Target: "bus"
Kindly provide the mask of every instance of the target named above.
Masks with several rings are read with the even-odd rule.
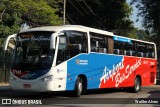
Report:
[[[89,89],[117,88],[130,88],[133,92],[137,92],[141,90],[141,86],[147,86],[155,84],[156,80],[156,76],[157,54],[156,47],[155,43],[115,35],[111,32],[106,31],[88,27],[77,25],[65,25],[61,26],[48,26],[32,28],[7,37],[10,38],[15,37],[15,44],[10,72],[9,82],[12,90],[30,91],[39,92],[41,93],[59,91],[71,91],[75,94],[73,95],[78,97],[85,93]],[[6,39],[4,51],[6,49],[9,39]]]

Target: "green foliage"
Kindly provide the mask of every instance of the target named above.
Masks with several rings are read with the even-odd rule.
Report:
[[[67,19],[69,23],[74,24],[78,24],[91,27],[107,30],[112,31],[112,30],[116,30],[121,35],[126,35],[133,30],[134,30],[133,23],[129,18],[129,17],[131,14],[132,8],[127,4],[125,0],[67,0]]]
[[[43,0],[38,1],[40,0],[37,1],[39,2],[36,2],[32,0],[23,0],[23,5],[24,7],[25,5],[24,10],[27,11],[22,13],[22,17],[27,24],[33,27],[38,26],[53,25],[60,25],[62,22],[63,21],[59,19],[58,15],[55,15],[56,9],[53,9],[53,8],[49,6],[47,2]]]
[[[20,29],[21,25],[25,23],[31,27],[41,26],[54,25],[58,25],[62,24],[62,19],[55,13],[59,11],[57,6],[57,9],[56,7],[56,3],[60,3],[58,1],[52,0],[52,2],[48,2],[51,0],[46,1],[48,0],[1,0],[0,3],[0,38],[4,38],[4,37],[9,35],[10,34],[17,33]]]
[[[87,26],[110,31],[116,30],[116,33],[120,35],[128,36],[130,34],[135,34],[133,33],[135,29],[133,25],[133,22],[128,18],[131,14],[132,8],[127,4],[125,0],[66,0],[67,2],[66,11],[67,23],[70,24],[74,24]],[[0,3],[0,38],[4,38],[10,34],[17,33],[20,29],[21,25],[25,23],[31,27],[41,26],[54,25],[61,25],[62,23],[63,9],[63,1],[65,0],[1,0]],[[136,35],[131,37],[136,38]]]
[[[151,40],[150,39],[146,32],[144,31],[146,30],[139,29],[141,30],[138,29],[134,29],[136,30],[131,30],[133,31],[129,32],[129,36],[128,37],[137,39],[147,41]]]
[[[160,0],[132,0],[132,4],[134,4],[135,2],[137,9],[138,7],[139,11],[138,16],[144,17],[143,18],[143,25],[146,31],[149,36],[147,37],[149,37],[151,41],[153,41],[157,44],[159,49],[160,49],[160,41],[159,43],[160,39]]]
[[[136,39],[140,39],[139,38],[137,34],[137,30],[134,30],[128,33],[128,37]]]

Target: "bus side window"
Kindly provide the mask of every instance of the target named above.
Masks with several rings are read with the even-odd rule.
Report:
[[[137,56],[140,57],[147,57],[147,47],[145,43],[137,43]]]
[[[71,58],[81,53],[87,53],[88,51],[88,40],[87,42],[88,38],[87,40],[87,34],[83,32],[75,31],[67,31],[67,37],[68,41],[67,39],[67,45],[66,49],[68,52],[68,57]]]
[[[120,50],[118,49],[114,49],[114,54],[120,54]]]
[[[70,57],[72,57],[80,53],[87,53],[88,51],[88,43],[87,34],[83,32],[75,31],[68,31],[67,33],[68,41],[68,45],[67,43],[68,47],[68,50],[71,50],[71,53],[75,54]]]
[[[131,56],[135,56],[136,54],[135,44],[133,43],[127,43],[127,41],[124,45],[124,55]]]
[[[150,44],[149,46],[148,44],[148,57],[150,58],[154,58],[155,56],[155,52],[154,54],[155,49],[154,51],[154,45]]]
[[[107,49],[107,36],[105,35],[98,34],[94,33],[90,33],[91,41],[91,52],[96,52],[103,53],[107,53],[108,52]]]
[[[65,31],[64,34],[66,35],[62,36],[65,38],[62,40],[66,41],[65,44],[60,43],[59,45],[57,59],[57,64],[63,63],[62,62],[67,60],[81,53],[86,53],[88,52],[88,48],[87,35],[86,33],[77,31]]]
[[[113,54],[123,55],[123,42],[118,41],[114,41],[114,45]]]

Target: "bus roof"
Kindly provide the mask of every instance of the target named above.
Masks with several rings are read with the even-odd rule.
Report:
[[[33,28],[23,31],[22,31],[19,33],[34,31],[51,31],[56,32],[64,30],[75,30],[85,32],[89,31],[88,30],[92,32],[103,34],[112,36],[115,35],[111,32],[106,31],[93,28],[83,26],[79,25],[64,25],[60,26],[49,26],[37,27]]]
[[[116,36],[121,38],[125,38],[136,41],[145,43],[154,44],[156,43],[141,40],[129,38],[128,37],[120,36],[115,35],[111,32],[106,31],[97,29],[84,26],[80,25],[64,25],[60,26],[45,26],[32,28],[24,31],[19,32],[21,33],[35,31],[49,31],[58,32],[64,30],[75,30],[85,32],[89,31],[90,32],[101,34],[102,34],[109,36]]]

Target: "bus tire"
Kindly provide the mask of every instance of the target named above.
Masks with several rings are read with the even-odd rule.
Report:
[[[139,77],[136,77],[134,83],[133,91],[134,93],[138,93],[141,89],[141,81]]]
[[[41,97],[42,96],[46,96],[49,95],[49,92],[40,92]]]
[[[81,77],[78,77],[76,81],[74,93],[75,98],[76,97],[80,97],[82,95],[83,89],[83,81]]]

